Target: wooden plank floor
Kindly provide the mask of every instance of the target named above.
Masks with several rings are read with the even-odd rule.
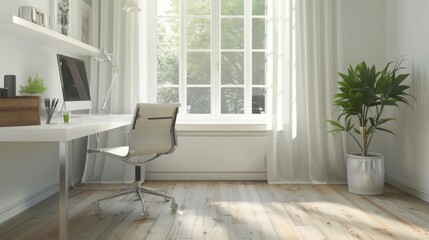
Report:
[[[70,238],[87,240],[96,239],[209,239],[217,240],[230,239],[359,239],[391,239],[400,240],[429,239],[429,204],[387,185],[385,189],[385,194],[380,196],[362,196],[348,193],[346,185],[271,185],[258,181],[152,181],[143,183],[147,187],[158,189],[166,189],[173,193],[179,205],[179,210],[173,214],[170,210],[169,204],[158,197],[145,195],[146,206],[150,214],[149,218],[144,220],[140,219],[140,202],[132,195],[102,202],[102,213],[96,213],[95,199],[99,198],[115,191],[112,190],[88,190],[76,189],[71,191],[69,214],[70,218],[69,223]],[[53,196],[10,220],[0,225],[0,239],[58,239],[58,203],[57,196]]]

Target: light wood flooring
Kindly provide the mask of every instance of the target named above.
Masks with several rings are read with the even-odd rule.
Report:
[[[265,182],[254,181],[148,181],[143,186],[158,189],[167,189],[173,193],[179,205],[179,210],[172,214],[169,203],[158,197],[145,195],[147,209],[150,213],[149,219],[140,219],[140,202],[132,195],[105,201],[101,205],[103,213],[95,213],[95,200],[115,191],[111,190],[89,190],[75,189],[70,192],[69,211],[69,239],[89,240],[94,239],[210,239],[214,240],[233,239],[330,239],[338,240],[355,239],[391,239],[400,240],[429,239],[429,204],[387,185],[384,194],[379,196],[362,196],[349,193],[346,185],[269,185]],[[53,196],[10,220],[0,225],[0,239],[58,239],[58,203],[57,196]]]

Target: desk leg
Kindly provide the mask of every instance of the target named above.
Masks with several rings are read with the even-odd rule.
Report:
[[[67,207],[68,196],[68,145],[66,141],[60,141],[59,144],[59,160],[60,174],[59,179],[60,177],[59,203],[59,239],[65,240],[68,239],[68,205]]]

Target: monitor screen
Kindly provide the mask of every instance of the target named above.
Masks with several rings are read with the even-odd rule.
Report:
[[[60,76],[63,95],[63,99],[67,110],[72,110],[91,109],[91,103],[89,86],[84,62],[83,60],[57,54],[58,64]]]

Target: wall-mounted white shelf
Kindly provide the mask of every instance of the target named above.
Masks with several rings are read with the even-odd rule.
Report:
[[[40,26],[31,22],[16,16],[12,16],[12,22],[0,22],[0,31],[11,34],[15,36],[21,37],[30,41],[36,41],[48,46],[50,46],[78,55],[96,55],[100,53],[99,49],[67,36],[57,32],[45,27]]]

